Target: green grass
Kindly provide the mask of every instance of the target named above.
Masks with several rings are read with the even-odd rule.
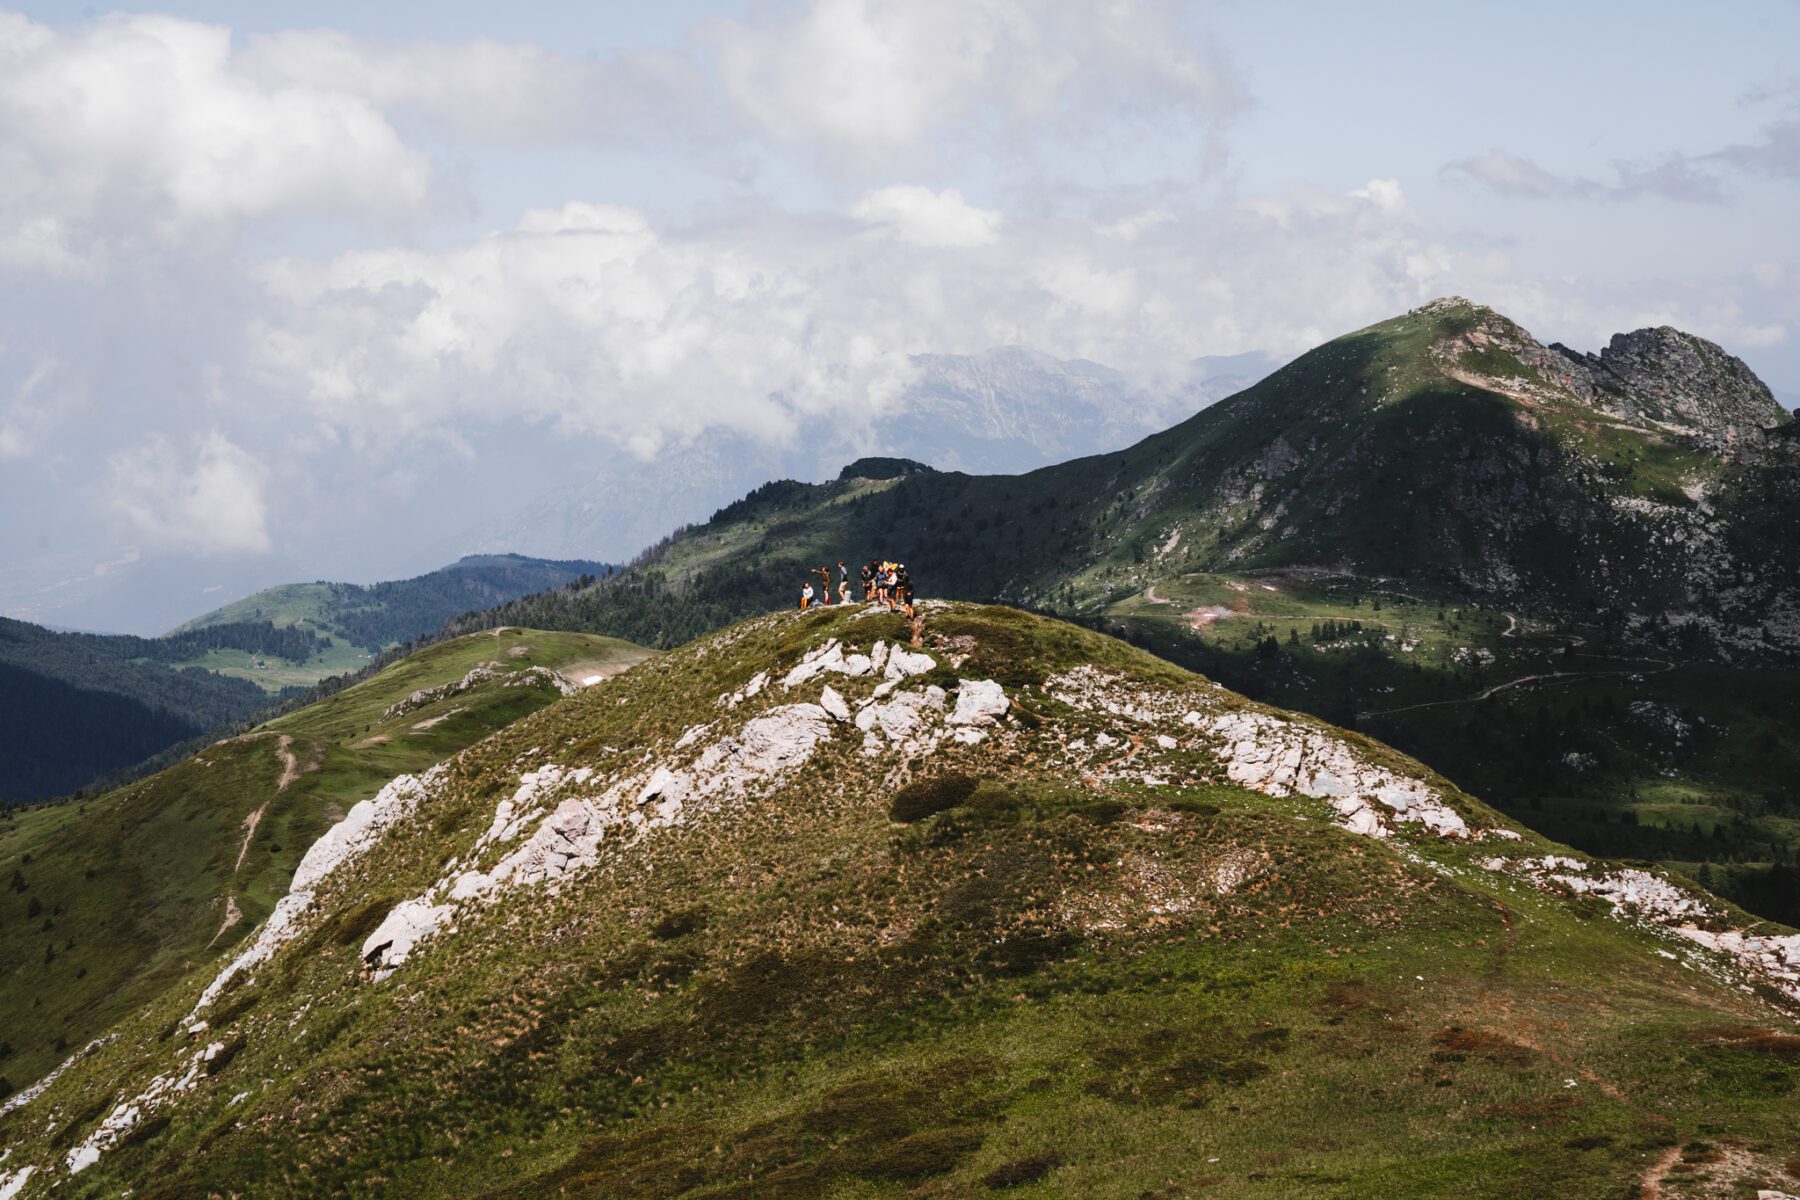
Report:
[[[329,677],[359,671],[375,655],[334,636],[329,648],[300,663],[270,656],[229,649],[217,649],[195,658],[174,664],[177,668],[199,667],[222,675],[250,680],[272,693],[290,687],[309,687]]]
[[[334,599],[334,587],[331,583],[314,582],[282,585],[268,588],[186,622],[172,633],[216,624],[268,620],[280,627],[303,623],[311,625],[322,624]]]
[[[1042,690],[1049,675],[1086,661],[1131,674],[1141,690],[1214,695],[1211,685],[1114,640],[1009,610],[963,607],[930,615],[926,628],[987,672],[1003,672],[1032,722],[976,747],[942,747],[912,772],[972,779],[890,821],[894,756],[865,759],[855,737],[837,737],[801,770],[744,803],[640,841],[612,840],[600,867],[491,910],[471,909],[383,985],[360,978],[359,937],[397,899],[416,894],[470,846],[523,770],[549,760],[613,773],[720,713],[713,701],[760,669],[783,667],[830,635],[862,643],[903,632],[893,618],[793,614],[664,656],[585,694],[527,716],[463,754],[452,785],[414,820],[328,885],[317,924],[218,1007],[205,1037],[242,1048],[152,1131],[61,1186],[62,1196],[203,1194],[420,1197],[851,1197],[989,1194],[1131,1197],[1628,1195],[1663,1148],[1707,1140],[1738,1146],[1772,1186],[1800,1149],[1790,1123],[1800,1064],[1763,1001],[1654,953],[1668,944],[1628,924],[1473,866],[1493,849],[1404,836],[1398,847],[1337,830],[1319,803],[1201,782],[1163,789],[1096,783],[1049,765],[1055,746],[1108,725]],[[144,1079],[180,1048],[157,1037],[201,986],[198,977],[159,998],[0,1137],[35,1157],[51,1122],[80,1138],[123,1079]],[[1145,864],[1189,880],[1228,853],[1267,863],[1251,884],[1164,913],[1134,901]],[[1473,799],[1453,797],[1477,826],[1498,819]],[[798,698],[774,688],[739,716]],[[854,702],[873,682],[837,680]]]
[[[23,1087],[118,1018],[196,970],[218,963],[284,894],[298,858],[334,821],[398,774],[419,771],[555,700],[557,692],[543,688],[502,688],[493,683],[388,720],[384,710],[418,689],[460,679],[479,661],[496,661],[513,670],[536,665],[609,673],[644,657],[645,652],[614,639],[516,629],[443,643],[400,661],[373,678],[246,735],[216,744],[165,772],[83,803],[25,810],[0,823],[0,881],[20,871],[26,891],[0,890],[0,1038],[13,1047],[0,1072],[15,1087]],[[301,771],[283,791],[279,739],[284,735]],[[227,897],[244,918],[223,929]],[[261,812],[253,837],[246,837],[246,817]]]

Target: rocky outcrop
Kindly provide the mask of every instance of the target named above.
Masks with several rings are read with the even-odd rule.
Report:
[[[561,696],[571,695],[581,690],[580,685],[572,683],[550,668],[535,666],[519,670],[509,670],[496,662],[482,662],[470,669],[462,679],[419,690],[390,706],[383,714],[383,720],[391,720],[451,697],[466,693],[489,681],[500,680],[502,687],[541,687],[555,690]]]
[[[1580,355],[1559,344],[1551,347],[1587,371],[1603,408],[1627,419],[1666,426],[1721,445],[1729,445],[1785,422],[1789,418],[1767,386],[1740,360],[1708,340],[1665,326],[1616,334],[1599,354]]]
[[[1194,697],[1146,690],[1100,669],[1082,666],[1050,680],[1051,693],[1063,703],[1124,718],[1150,736],[1159,751],[1182,750],[1184,742],[1171,731],[1181,728],[1204,737],[1226,782],[1274,796],[1306,795],[1330,804],[1343,828],[1368,836],[1387,838],[1396,822],[1417,824],[1438,837],[1467,838],[1471,831],[1466,822],[1431,784],[1375,764],[1343,739],[1320,727],[1235,704],[1196,703]],[[1105,731],[1094,738],[1101,749],[1116,753],[1121,741]],[[1142,774],[1143,782],[1159,784],[1167,781],[1153,772]],[[1142,757],[1136,748],[1124,758],[1134,763]],[[1087,753],[1086,738],[1069,748]]]
[[[410,817],[421,801],[440,784],[448,768],[441,763],[422,776],[402,775],[390,782],[374,798],[356,804],[342,821],[330,829],[309,848],[296,870],[287,895],[280,900],[249,946],[220,971],[200,996],[188,1018],[191,1030],[205,1029],[201,1014],[237,979],[268,959],[280,948],[299,933],[301,916],[312,906],[317,887],[345,863],[369,850],[394,826]]]
[[[1709,951],[1717,957],[1694,956],[1689,965],[1717,974],[1719,961],[1730,962],[1738,975],[1764,984],[1800,1003],[1800,934],[1776,936],[1753,934],[1731,928],[1731,916],[1709,896],[1639,867],[1613,867],[1567,856],[1549,855],[1513,858],[1495,857],[1479,862],[1485,869],[1519,875],[1547,890],[1595,898],[1608,904],[1616,917],[1642,923]]]
[[[950,725],[983,726],[991,725],[1008,712],[1009,701],[1001,685],[993,680],[959,680],[956,710],[946,719]]]

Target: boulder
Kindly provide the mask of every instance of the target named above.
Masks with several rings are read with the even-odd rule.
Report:
[[[957,705],[946,721],[952,725],[972,726],[993,724],[1009,710],[1009,702],[1001,685],[992,680],[959,680]]]

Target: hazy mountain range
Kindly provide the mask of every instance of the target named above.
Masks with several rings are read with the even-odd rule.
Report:
[[[559,485],[522,508],[471,531],[461,552],[514,552],[545,557],[629,558],[681,525],[705,520],[713,511],[769,479],[829,480],[849,460],[871,454],[900,455],[943,470],[987,474],[1023,472],[1078,456],[1117,449],[1259,380],[1279,363],[1262,352],[1197,359],[1177,386],[1154,393],[1113,369],[1082,360],[1061,360],[1021,347],[1004,347],[973,355],[922,355],[914,359],[919,374],[901,399],[855,442],[845,440],[835,424],[823,425],[788,447],[775,447],[727,432],[709,433],[648,463],[625,458],[607,459],[590,478]]]

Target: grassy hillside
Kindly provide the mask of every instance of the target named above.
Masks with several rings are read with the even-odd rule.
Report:
[[[612,674],[646,653],[616,640],[586,635],[512,629],[446,642],[408,657],[365,682],[240,737],[219,742],[167,771],[82,803],[23,811],[0,821],[0,1046],[0,1077],[22,1087],[116,1020],[195,971],[221,960],[274,907],[307,845],[396,774],[423,769],[559,697],[556,681],[523,673],[546,667],[576,682]],[[388,714],[415,692],[461,682],[480,663],[492,663],[497,676]]]
[[[359,837],[327,842],[283,913],[230,969],[173,986],[0,1123],[20,1195],[460,1197],[1041,1196],[1627,1196],[1667,1180],[1722,1195],[1795,1183],[1800,943],[1655,872],[1568,856],[1387,747],[1259,707],[1116,640],[1005,609],[931,606],[917,652],[898,619],[856,611],[760,617],[522,719],[366,810]]]
[[[270,691],[291,686],[309,686],[329,676],[356,671],[384,648],[432,633],[456,616],[577,581],[586,582],[608,570],[606,564],[584,561],[549,561],[514,555],[478,555],[413,579],[365,585],[325,582],[297,583],[269,588],[187,622],[167,636],[174,641],[211,628],[269,623],[279,629],[300,631],[319,640],[312,653],[299,657],[270,653],[256,647],[202,648],[182,659],[182,663],[249,680]]]

